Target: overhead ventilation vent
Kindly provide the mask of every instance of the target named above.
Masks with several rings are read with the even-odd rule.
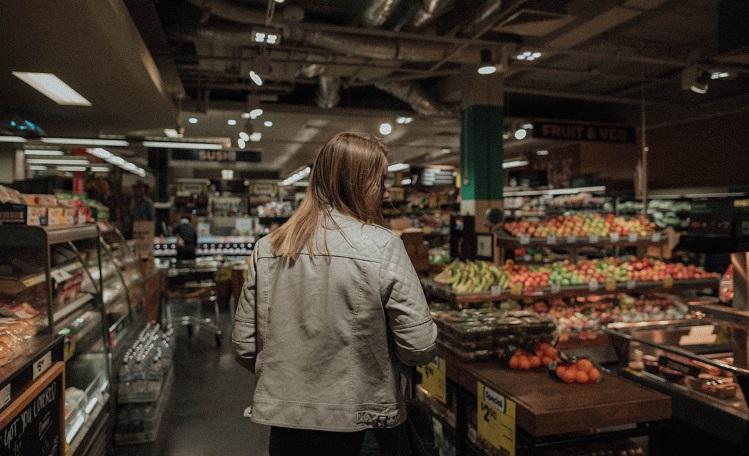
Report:
[[[543,37],[562,28],[574,20],[576,17],[565,14],[528,9],[521,9],[494,28],[494,31],[506,33],[510,33],[524,36]]]

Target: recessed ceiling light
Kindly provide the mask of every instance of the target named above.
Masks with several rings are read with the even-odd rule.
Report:
[[[24,150],[24,155],[45,156],[60,156],[64,155],[64,152],[60,150],[40,149],[28,149]]]
[[[263,85],[263,81],[260,75],[253,70],[252,69],[249,73],[250,78],[257,86],[261,86]]]
[[[198,119],[195,117],[190,117],[188,120],[189,123],[192,124],[196,124],[198,123]]]
[[[11,73],[58,104],[72,106],[91,106],[90,102],[55,75],[51,73],[13,72]]]
[[[235,126],[237,123],[238,122],[234,119],[231,119],[227,120],[227,125],[231,126]]]
[[[527,135],[527,131],[526,130],[521,128],[522,129],[517,129],[514,134],[515,139],[520,140],[524,139]]]
[[[269,120],[265,120],[267,121],[264,121],[264,126],[267,127],[271,127],[273,126],[273,122]]]
[[[242,140],[247,141],[251,138],[250,137],[246,132],[243,131],[239,133],[239,136]]]
[[[258,108],[251,110],[249,113],[249,117],[254,120],[255,119],[263,114],[263,112],[264,112],[262,108]]]
[[[238,147],[242,149],[244,149],[246,146],[246,140],[242,138],[239,138],[237,141]]]
[[[241,118],[245,119],[249,119],[251,117],[249,112],[246,112],[241,114]]]
[[[525,123],[521,125],[521,128],[526,129],[533,129],[534,127],[532,123]]]
[[[444,154],[448,154],[451,153],[451,149],[447,147],[444,147],[440,149],[440,153],[444,155]]]
[[[396,118],[396,123],[401,124],[409,124],[413,121],[413,117],[407,116],[400,116]]]
[[[254,133],[250,134],[250,141],[255,142],[259,142],[262,138],[262,133],[260,132],[252,132]]]
[[[544,156],[549,155],[549,151],[547,150],[537,150],[536,153],[536,155],[540,156]]]
[[[379,129],[378,129],[380,134],[386,136],[392,133],[392,125],[388,122],[384,122],[379,125]]]
[[[172,128],[170,129],[164,129],[164,134],[168,137],[173,138],[177,138],[181,136],[177,130],[177,129]]]

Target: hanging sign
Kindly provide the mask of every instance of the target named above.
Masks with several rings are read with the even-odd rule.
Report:
[[[446,403],[446,360],[438,356],[436,356],[433,361],[426,365],[417,367],[418,372],[421,374],[421,386],[435,398],[439,401],[444,404]]]
[[[501,454],[508,456],[516,456],[516,406],[515,402],[485,386],[481,382],[477,382],[477,429],[479,437],[501,452]]]
[[[178,160],[199,161],[210,162],[260,162],[262,159],[262,152],[249,150],[207,150],[185,149],[171,149],[171,160]]]
[[[584,141],[618,143],[634,143],[636,139],[635,129],[631,127],[611,126],[573,123],[534,122],[534,127],[531,134],[536,138],[551,139],[570,141]]]

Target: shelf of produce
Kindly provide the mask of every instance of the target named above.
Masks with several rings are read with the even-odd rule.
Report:
[[[562,237],[551,236],[546,238],[526,237],[515,237],[506,232],[499,232],[496,236],[498,246],[503,247],[538,247],[561,248],[577,248],[594,246],[599,247],[626,247],[635,246],[635,247],[666,244],[668,239],[665,233],[659,232],[647,237],[637,236],[624,236],[615,238],[600,236],[584,236]]]
[[[512,299],[529,298],[546,298],[564,296],[576,296],[592,294],[600,294],[624,292],[633,293],[695,289],[716,288],[719,282],[717,278],[692,279],[684,280],[674,280],[669,283],[656,281],[617,282],[614,287],[607,287],[601,284],[595,286],[587,285],[574,285],[559,287],[555,289],[549,288],[529,292],[524,290],[518,294],[503,291],[499,292],[494,291],[457,293],[453,291],[449,285],[439,284],[429,277],[422,280],[422,285],[426,294],[436,299],[457,303],[471,303],[494,302]]]
[[[49,367],[63,360],[63,338],[57,335],[41,334],[24,343],[23,351],[17,358],[0,368],[0,410],[18,398],[35,379]]]
[[[476,395],[477,381],[516,402],[516,425],[533,437],[542,437],[572,433],[584,433],[594,429],[666,420],[671,417],[671,399],[666,395],[656,392],[623,378],[604,373],[601,383],[582,385],[570,385],[552,379],[545,370],[527,371],[516,371],[501,367],[496,361],[470,364],[460,363],[459,384],[469,392]],[[446,356],[447,366],[456,361]]]

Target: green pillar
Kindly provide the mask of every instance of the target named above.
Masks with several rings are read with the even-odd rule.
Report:
[[[476,204],[483,206],[485,202],[491,202],[501,201],[503,184],[502,179],[503,144],[502,140],[503,126],[503,106],[475,104],[466,108],[461,112],[461,197],[466,211],[470,211],[476,214]]]

